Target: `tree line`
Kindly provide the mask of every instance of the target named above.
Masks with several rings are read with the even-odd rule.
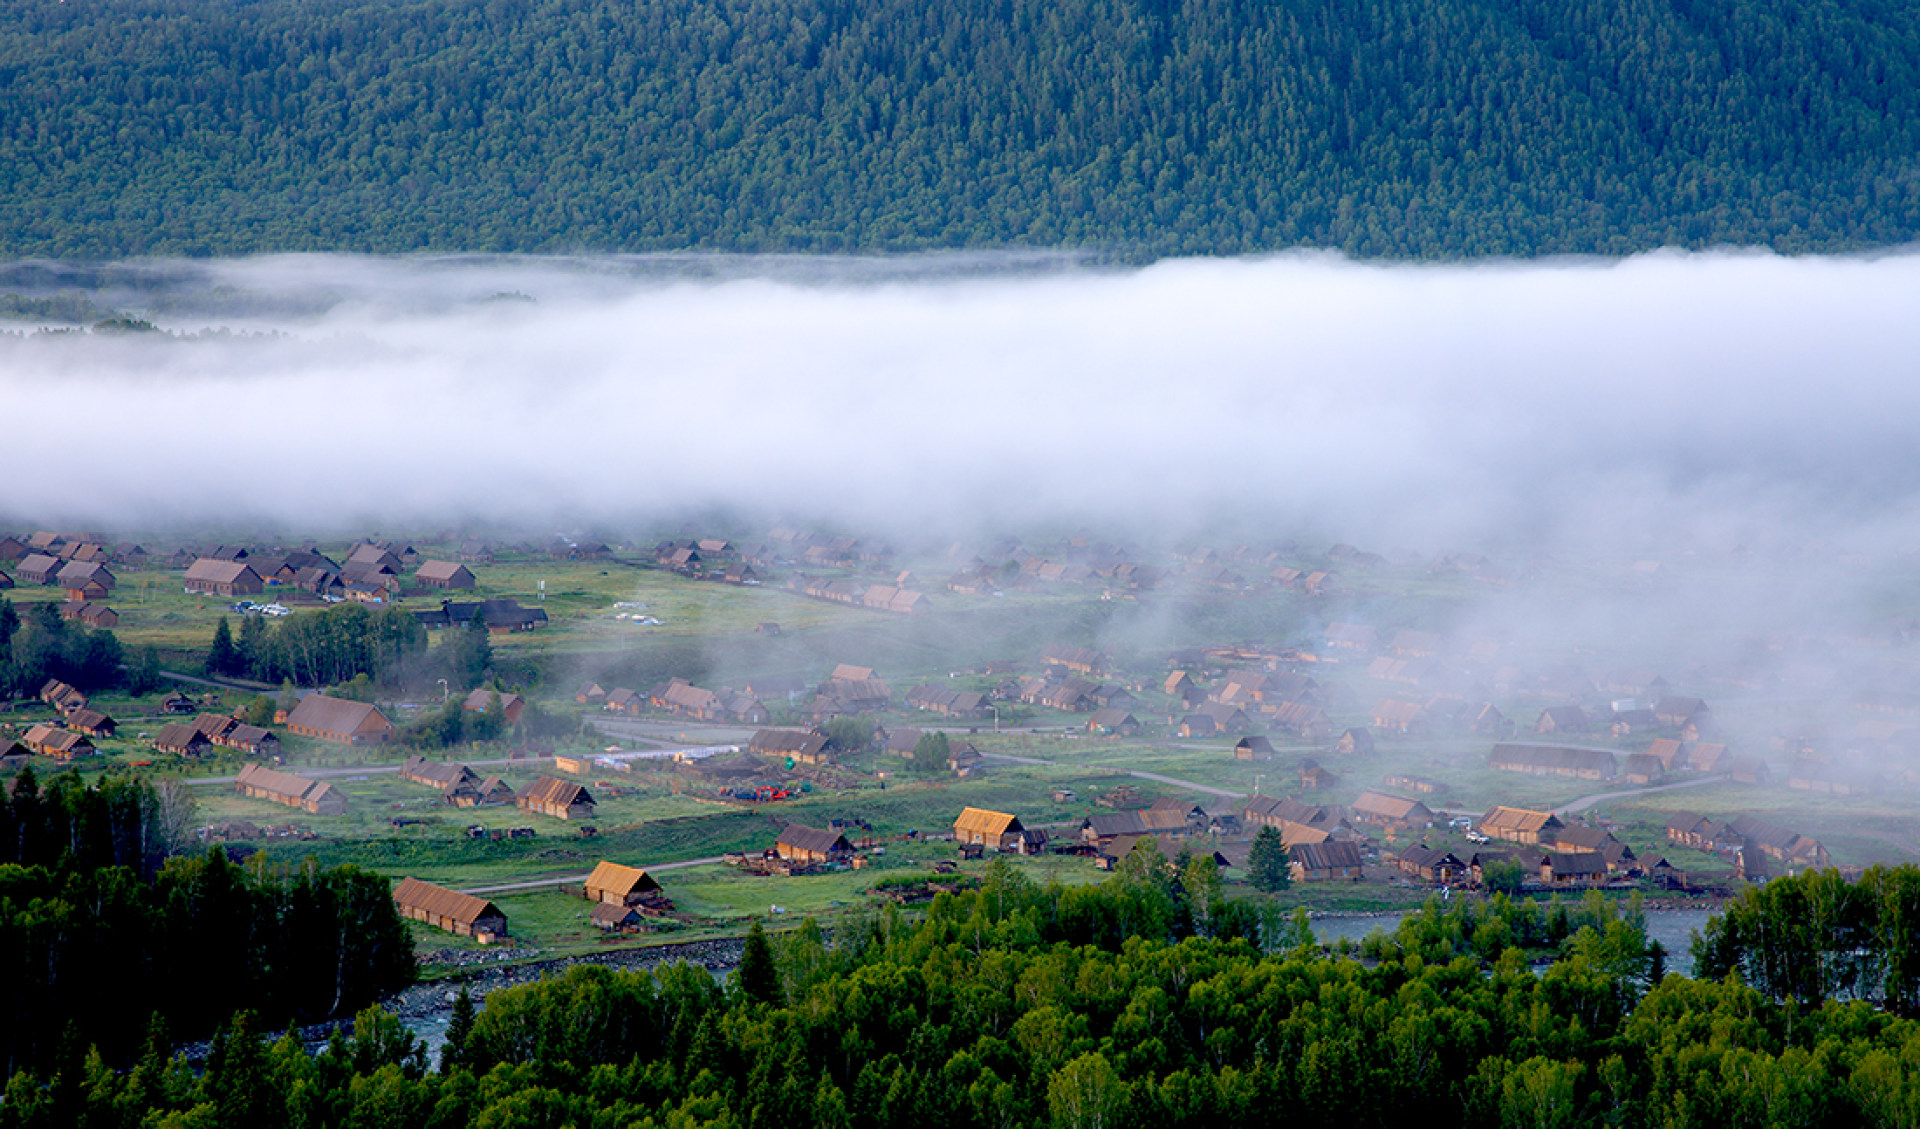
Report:
[[[361,603],[340,603],[319,611],[305,612],[274,620],[271,627],[261,615],[242,616],[237,638],[224,615],[217,623],[205,661],[207,673],[277,683],[288,680],[305,686],[326,686],[363,676],[385,688],[419,683],[440,674],[425,661],[428,650],[428,631],[412,613],[393,605],[374,610]],[[492,659],[489,646],[476,668],[465,653],[454,663],[440,663],[463,687],[478,683]]]
[[[1789,252],[1833,251],[1909,242],[1920,229],[1920,12],[1895,0],[1158,0],[962,0],[933,6],[908,0],[483,0],[265,0],[212,6],[189,0],[19,0],[0,10],[0,254],[78,258],[311,251],[545,252],[683,250],[838,253],[1019,246],[1078,249],[1133,258],[1320,247],[1395,258],[1629,252],[1658,246],[1765,245]]]
[[[0,1111],[0,1126],[233,1125],[451,1127],[641,1126],[650,1129],[878,1129],[935,1124],[955,1129],[1213,1129],[1221,1125],[1508,1127],[1561,1126],[1765,1127],[1907,1125],[1920,1105],[1920,1025],[1860,1001],[1782,1002],[1734,977],[1700,981],[1655,970],[1638,918],[1598,902],[1476,911],[1430,904],[1364,962],[1319,951],[1309,935],[1224,936],[1175,914],[1128,934],[1086,929],[1086,922],[1135,916],[1140,902],[1180,896],[1189,879],[1142,854],[1137,866],[1093,887],[1037,886],[1006,866],[991,866],[977,889],[942,896],[917,920],[896,909],[848,922],[829,940],[812,921],[778,938],[750,934],[737,973],[725,983],[688,964],[628,972],[584,964],[548,980],[492,992],[479,1014],[461,997],[437,1072],[393,1018],[369,1011],[316,1056],[289,1039],[268,1043],[248,1016],[229,1023],[198,1078],[155,1046],[126,1074],[81,1058],[57,1073],[14,1077]],[[1537,967],[1527,946],[1500,944],[1496,922],[1547,946],[1552,963]]]
[[[156,787],[145,779],[112,776],[84,786],[71,774],[56,775],[43,786],[29,767],[13,778],[0,811],[0,946],[10,969],[0,1000],[0,1071],[55,1069],[93,1046],[108,1066],[124,1066],[136,1057],[153,1018],[182,1040],[203,1038],[244,1008],[271,1025],[348,1016],[411,981],[415,971],[410,933],[393,904],[387,878],[355,867],[273,867],[262,857],[238,865],[219,849],[192,854],[193,807],[181,785]]]
[[[0,598],[0,699],[34,696],[49,679],[60,679],[88,693],[123,687],[135,694],[145,694],[159,687],[159,656],[153,648],[144,648],[130,666],[124,649],[111,629],[92,629],[61,617],[59,605],[49,602],[34,603],[23,617],[9,600]]]

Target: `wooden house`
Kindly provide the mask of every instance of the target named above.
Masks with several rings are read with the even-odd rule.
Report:
[[[464,564],[442,561],[429,561],[422,564],[415,575],[415,583],[421,588],[473,590],[477,585],[477,578]]]
[[[450,798],[450,792],[478,786],[479,778],[467,765],[433,761],[418,755],[412,755],[405,760],[398,775],[402,780],[427,786],[443,793],[443,797]]]
[[[819,732],[778,729],[763,729],[755,732],[748,746],[750,752],[775,759],[791,758],[796,764],[823,765],[832,763],[827,738]]]
[[[1177,731],[1180,736],[1188,738],[1214,736],[1218,731],[1219,727],[1211,717],[1205,714],[1191,714],[1181,719]]]
[[[644,870],[601,860],[584,884],[585,897],[596,903],[629,907],[639,907],[658,897],[661,891],[659,883]]]
[[[97,751],[84,734],[55,726],[41,724],[30,727],[22,738],[22,743],[34,753],[62,760],[71,760],[78,757],[92,755]]]
[[[203,755],[212,749],[212,744],[192,722],[169,722],[162,726],[151,742],[157,751],[187,756]]]
[[[495,806],[515,803],[517,798],[511,786],[498,776],[487,776],[469,793],[463,790],[456,790],[449,798],[455,807]]]
[[[545,609],[524,607],[515,599],[499,598],[470,602],[443,600],[439,608],[417,611],[412,614],[430,631],[468,627],[477,617],[490,634],[503,635],[536,630],[550,621]]]
[[[1130,842],[1143,837],[1178,838],[1204,830],[1205,823],[1196,825],[1184,809],[1148,809],[1095,814],[1083,820],[1079,829],[1082,842],[1110,847],[1120,841]],[[1125,848],[1108,851],[1117,857],[1125,856]]]
[[[57,679],[49,679],[38,691],[37,698],[64,716],[69,716],[76,711],[87,708],[89,700],[85,694],[69,684]]]
[[[502,693],[484,688],[474,690],[463,700],[462,709],[469,712],[484,713],[491,703],[494,694],[499,693],[505,721],[509,724],[518,723],[524,711],[525,701],[519,694],[510,692]]]
[[[1375,750],[1374,738],[1370,729],[1363,727],[1348,728],[1333,745],[1333,752],[1344,755],[1372,755]]]
[[[1596,852],[1554,852],[1541,855],[1538,871],[1539,881],[1547,885],[1597,885],[1605,882],[1609,876],[1606,861]]]
[[[1297,881],[1331,881],[1336,880],[1359,881],[1364,877],[1364,858],[1357,843],[1329,840],[1316,843],[1299,843],[1288,848],[1291,877]]]
[[[506,916],[492,902],[408,877],[402,880],[392,895],[402,917],[420,921],[459,936],[471,937],[484,944],[505,938],[508,928]]]
[[[1140,722],[1133,714],[1123,708],[1104,708],[1093,712],[1087,724],[1087,729],[1095,734],[1129,737],[1137,735],[1141,728]]]
[[[647,920],[635,907],[616,903],[596,903],[589,914],[589,921],[593,926],[607,932],[628,933],[644,930]]]
[[[1671,728],[1684,730],[1691,727],[1698,731],[1711,725],[1712,718],[1711,711],[1703,700],[1689,697],[1669,696],[1661,698],[1654,708],[1654,713],[1662,724]]]
[[[1392,862],[1396,869],[1425,881],[1439,883],[1451,883],[1465,881],[1469,874],[1467,864],[1445,848],[1430,848],[1423,844],[1408,847],[1393,857]]]
[[[1287,797],[1255,796],[1247,800],[1241,812],[1243,822],[1252,825],[1269,825],[1284,830],[1284,825],[1290,823],[1330,831],[1341,822],[1333,811],[1323,806],[1310,804]]]
[[[1509,734],[1514,730],[1514,724],[1499,709],[1489,702],[1472,709],[1466,716],[1466,726],[1469,732],[1502,736]]]
[[[395,730],[391,722],[374,705],[310,693],[288,714],[286,725],[292,733],[335,743],[356,746],[381,744],[391,739]]]
[[[1299,770],[1302,790],[1320,790],[1334,787],[1338,785],[1340,778],[1313,759],[1307,758],[1300,761]]]
[[[1382,698],[1375,703],[1370,716],[1371,726],[1385,731],[1411,734],[1424,732],[1429,726],[1425,708],[1421,703],[1393,698]]]
[[[1478,826],[1480,832],[1493,838],[1529,845],[1539,845],[1553,842],[1564,825],[1553,813],[1497,805],[1483,816]]]
[[[1705,773],[1726,772],[1728,763],[1728,746],[1723,743],[1708,743],[1702,742],[1692,746],[1685,755],[1686,767]]]
[[[186,592],[230,597],[258,594],[264,591],[264,581],[249,565],[240,561],[223,561],[210,558],[201,558],[193,563],[185,573],[184,584]]]
[[[347,797],[331,784],[254,764],[244,766],[236,779],[235,790],[243,795],[301,809],[317,815],[344,815],[347,807]]]
[[[1335,731],[1333,723],[1321,707],[1313,703],[1301,701],[1283,701],[1272,709],[1272,726],[1305,739],[1318,740],[1331,736]]]
[[[20,583],[38,585],[48,585],[54,583],[64,563],[58,557],[43,553],[33,553],[21,559],[16,569]]]
[[[977,845],[997,851],[1028,854],[1029,835],[1016,815],[971,807],[965,807],[952,825],[954,840],[960,844]],[[1046,842],[1043,835],[1039,842]]]
[[[1621,774],[1626,783],[1643,785],[1652,783],[1664,777],[1667,770],[1659,758],[1647,753],[1637,753],[1626,756],[1621,768]]]
[[[116,628],[119,624],[119,615],[115,610],[105,604],[88,601],[67,601],[61,605],[60,614],[63,619],[77,621],[91,628],[104,629]]]
[[[852,855],[853,849],[843,835],[836,831],[812,828],[790,823],[777,836],[774,849],[777,856],[787,861],[811,864],[843,861]]]
[[[1512,743],[1495,744],[1489,758],[1489,767],[1496,770],[1518,772],[1536,775],[1556,775],[1580,779],[1603,780],[1613,779],[1618,772],[1616,756],[1609,751],[1562,746]]]
[[[1727,829],[1767,856],[1796,868],[1824,868],[1831,865],[1829,854],[1819,841],[1754,816],[1742,815],[1727,821]]]
[[[281,750],[281,743],[278,737],[265,728],[240,722],[227,731],[217,744],[255,756],[277,758]]]
[[[584,820],[594,818],[596,802],[584,786],[549,776],[542,776],[530,784],[515,797],[516,804],[521,810],[567,820]]]
[[[103,601],[108,599],[116,584],[116,579],[103,563],[97,561],[89,562],[72,561],[62,567],[57,574],[56,583],[65,590],[68,600],[74,602]]]
[[[1177,671],[1168,676],[1163,684],[1163,692],[1184,705],[1190,707],[1206,699],[1206,693],[1186,671]]]
[[[110,738],[114,736],[116,723],[111,717],[97,710],[89,708],[75,711],[67,717],[66,724],[70,728],[93,738]]]
[[[1547,734],[1584,733],[1589,729],[1589,720],[1584,709],[1575,705],[1547,707],[1541,711],[1534,728],[1536,733]]]
[[[1244,736],[1234,745],[1234,755],[1237,760],[1257,762],[1271,760],[1276,753],[1269,739],[1263,736]]]
[[[1435,819],[1433,812],[1419,801],[1382,792],[1368,791],[1363,793],[1348,807],[1349,817],[1353,822],[1385,828],[1416,830],[1431,827]]]

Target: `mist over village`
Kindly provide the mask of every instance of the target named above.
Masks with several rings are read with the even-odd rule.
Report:
[[[1842,1127],[1920,1124],[1920,270],[1918,22],[1884,6],[1423,4],[867,6],[407,0],[25,0],[0,17],[0,787],[0,1127],[324,1127],[1175,1129],[1185,1126]]]

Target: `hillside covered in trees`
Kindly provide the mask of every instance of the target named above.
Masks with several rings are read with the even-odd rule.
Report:
[[[19,0],[0,7],[0,255],[86,257],[298,251],[879,251],[1008,246],[1075,247],[1128,258],[1331,246],[1357,255],[1427,257],[1632,251],[1664,245],[1758,244],[1798,253],[1907,242],[1920,230],[1920,8],[1885,0],[966,0],[933,6],[908,0],[483,0],[243,0]]]

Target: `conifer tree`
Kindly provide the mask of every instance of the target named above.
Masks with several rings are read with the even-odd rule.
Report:
[[[468,988],[463,985],[453,1004],[446,1032],[446,1041],[441,1051],[440,1068],[443,1073],[449,1073],[463,1062],[468,1039],[471,1035],[475,1021],[475,1008]]]
[[[737,986],[741,995],[752,1001],[777,1005],[782,1001],[779,974],[772,948],[759,922],[755,921],[751,926],[743,947],[740,965],[737,971]]]
[[[227,618],[223,616],[218,622],[205,664],[206,673],[211,677],[232,674],[239,659]]]
[[[1270,825],[1263,825],[1256,836],[1249,855],[1249,868],[1250,880],[1257,889],[1270,893],[1288,889],[1291,881],[1287,848],[1279,831]]]

